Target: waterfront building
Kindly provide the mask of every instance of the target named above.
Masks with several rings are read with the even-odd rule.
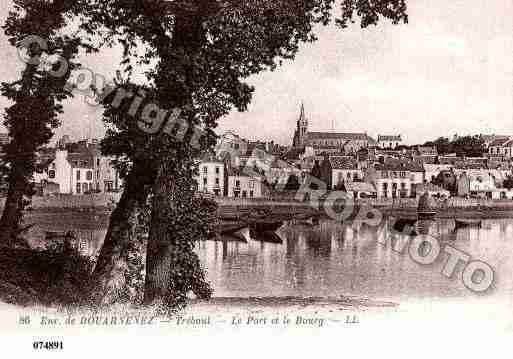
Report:
[[[228,189],[227,193],[228,197],[239,198],[261,198],[268,195],[268,190],[264,182],[265,178],[263,175],[257,175],[252,171],[247,171],[242,167],[234,168],[230,167],[228,170],[227,180],[228,185]]]
[[[463,172],[459,177],[457,183],[457,190],[458,196],[463,197],[482,197],[492,199],[493,197],[493,192],[496,192],[496,183],[494,177],[489,174],[481,173]]]
[[[55,149],[42,151],[39,155],[39,163],[38,170],[34,174],[33,179],[34,183],[42,189],[39,193],[48,194],[54,193],[69,194],[84,194],[94,192],[107,192],[118,191],[122,184],[118,172],[112,164],[112,159],[101,155],[98,144],[81,141],[73,146],[66,146],[75,150],[75,152],[70,152],[66,149]]]
[[[198,185],[198,189],[200,192],[213,194],[216,196],[227,196],[227,167],[225,163],[219,159],[213,154],[207,154],[202,159],[199,165],[199,174],[197,179]]]
[[[415,196],[415,184],[424,183],[424,170],[422,164],[418,162],[406,160],[388,159],[384,163],[380,163],[368,168],[365,174],[365,182],[371,183],[376,187],[377,198],[403,198]]]

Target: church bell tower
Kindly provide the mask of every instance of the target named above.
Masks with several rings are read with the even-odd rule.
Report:
[[[306,142],[307,133],[308,131],[308,121],[305,115],[304,106],[301,102],[300,113],[299,117],[297,121],[297,125],[294,136],[293,145],[295,147],[304,146]]]

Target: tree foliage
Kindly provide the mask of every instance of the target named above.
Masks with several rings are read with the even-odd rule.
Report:
[[[60,125],[58,116],[63,112],[62,102],[73,94],[65,85],[71,73],[77,66],[75,59],[81,45],[91,52],[92,47],[82,42],[76,34],[65,34],[63,30],[68,25],[70,17],[85,5],[81,1],[73,2],[62,0],[47,1],[37,0],[15,0],[13,9],[9,14],[3,28],[11,45],[17,47],[26,64],[19,79],[8,83],[2,83],[1,93],[13,103],[5,110],[4,123],[9,133],[10,141],[3,149],[4,154],[3,161],[7,171],[8,193],[1,221],[2,232],[5,240],[15,240],[20,231],[23,209],[28,202],[24,196],[29,197],[33,194],[31,179],[36,169],[36,152],[44,145],[48,144],[53,134],[53,130]],[[37,36],[40,42],[31,41]],[[56,61],[56,56],[60,57],[61,61]]]
[[[475,135],[471,136],[465,136],[457,137],[450,141],[447,137],[440,137],[434,141],[430,141],[425,143],[425,145],[430,146],[436,146],[438,154],[444,154],[455,153],[459,156],[476,157],[482,156],[485,151],[483,139],[479,135]]]
[[[345,0],[340,3],[330,0],[256,0],[243,2],[236,0],[178,0],[172,1],[152,0],[95,0],[83,15],[90,20],[81,26],[92,36],[100,36],[106,45],[121,43],[124,49],[122,65],[129,82],[136,68],[143,66],[151,66],[145,74],[154,98],[162,109],[182,108],[182,118],[191,126],[201,126],[204,130],[200,148],[193,148],[187,140],[179,141],[162,133],[140,137],[122,123],[116,123],[106,142],[110,152],[126,158],[127,177],[134,172],[141,172],[135,158],[142,158],[141,167],[149,166],[148,173],[150,191],[142,194],[150,196],[151,210],[148,243],[145,301],[149,303],[159,298],[172,307],[183,305],[187,289],[195,289],[202,295],[209,295],[209,290],[202,291],[197,288],[206,288],[202,271],[192,249],[194,241],[206,237],[208,223],[202,215],[192,189],[197,160],[202,152],[211,149],[215,142],[213,131],[219,119],[234,108],[240,111],[246,110],[254,90],[246,81],[248,77],[266,70],[274,70],[284,59],[293,59],[301,43],[314,41],[316,25],[334,23],[343,28],[361,17],[361,28],[376,24],[380,18],[388,18],[394,23],[407,22],[405,0]],[[116,238],[107,238],[105,246],[111,249]],[[125,190],[124,196],[138,196]],[[107,258],[112,251],[105,251],[102,258]],[[335,5],[341,10],[336,17]],[[129,191],[137,192],[136,187]]]

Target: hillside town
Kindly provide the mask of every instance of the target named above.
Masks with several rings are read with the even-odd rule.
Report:
[[[365,132],[315,132],[309,130],[310,122],[302,105],[291,138],[291,145],[287,146],[270,141],[252,141],[242,138],[233,131],[226,132],[220,136],[214,151],[205,155],[199,162],[199,172],[196,179],[199,192],[219,197],[254,199],[259,198],[270,198],[295,191],[314,177],[321,189],[344,191],[351,197],[357,199],[367,198],[388,199],[417,197],[427,192],[430,196],[442,199],[452,197],[498,199],[513,199],[512,159],[513,155],[513,136],[499,135],[454,136],[452,140],[441,138],[433,142],[411,146],[405,145],[403,134],[378,134],[376,140]],[[38,169],[34,176],[36,195],[45,196],[60,194],[77,195],[96,193],[120,192],[122,180],[110,157],[102,156],[98,139],[87,139],[73,142],[68,135],[63,135],[54,146],[40,150]],[[0,141],[7,143],[8,139],[5,135]],[[460,146],[456,148],[454,144],[459,142]]]
[[[198,180],[199,190],[218,196],[237,198],[268,198],[280,193],[297,190],[309,178],[316,178],[323,189],[344,191],[353,198],[415,198],[427,192],[430,196],[442,199],[452,197],[498,199],[513,199],[512,160],[513,136],[497,135],[455,136],[450,140],[443,138],[420,145],[406,146],[402,134],[379,134],[375,140],[365,132],[314,132],[309,130],[310,121],[302,104],[291,141],[291,146],[283,146],[269,141],[248,141],[230,130],[221,136],[214,153],[205,156],[201,161]]]

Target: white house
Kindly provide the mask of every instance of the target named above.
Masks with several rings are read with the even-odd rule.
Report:
[[[92,192],[104,192],[115,191],[119,189],[121,185],[121,181],[118,171],[113,167],[109,158],[102,156],[95,145],[91,145],[80,149],[80,152],[69,153],[66,149],[56,149],[53,159],[49,160],[42,172],[36,172],[33,177],[34,182],[38,184],[53,183],[59,186],[58,193],[67,194],[82,194]]]
[[[228,168],[228,196],[236,198],[261,198],[267,196],[267,189],[264,183],[264,176],[258,176],[253,173],[247,173],[241,168]]]
[[[373,167],[369,167],[365,174],[365,182],[372,183],[376,189],[378,198],[403,198],[415,196],[415,185],[424,183],[424,170],[422,166],[419,162],[393,159],[389,158],[382,164],[377,164]]]
[[[198,188],[200,191],[213,194],[217,196],[223,196],[227,194],[226,171],[225,163],[211,155],[207,155],[202,160],[199,166]]]

